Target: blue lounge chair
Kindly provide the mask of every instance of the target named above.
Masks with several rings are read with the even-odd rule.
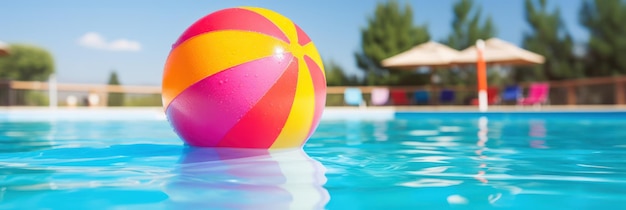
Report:
[[[508,102],[517,103],[522,97],[522,90],[520,86],[516,85],[509,85],[511,86],[506,86],[502,94],[500,99],[502,103]]]
[[[441,91],[439,101],[442,104],[453,104],[455,100],[455,93],[453,90],[445,89]]]
[[[428,104],[430,96],[429,97],[429,92],[425,90],[419,90],[414,93],[414,98],[415,104]]]
[[[358,88],[346,88],[344,92],[344,100],[346,104],[346,105],[355,106],[362,106],[364,105],[363,96],[361,90]]]

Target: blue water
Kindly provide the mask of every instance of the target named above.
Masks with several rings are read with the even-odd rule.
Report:
[[[626,112],[494,113],[394,113],[391,118],[376,118],[366,119],[326,117],[302,150],[268,151],[231,149],[202,149],[185,147],[163,118],[143,113],[110,111],[104,114],[92,111],[75,113],[22,112],[18,115],[0,111],[0,209],[419,209],[626,209]]]

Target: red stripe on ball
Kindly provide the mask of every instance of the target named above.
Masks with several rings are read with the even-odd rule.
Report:
[[[326,83],[325,78],[320,67],[308,56],[304,56],[304,60],[306,63],[310,73],[313,82],[313,86],[315,93],[315,104],[314,115],[312,125],[308,134],[307,139],[311,136],[316,129],[319,124],[325,105],[326,95]]]
[[[202,18],[189,27],[172,46],[172,49],[189,39],[197,35],[214,31],[223,30],[233,30],[252,31],[272,36],[289,44],[289,40],[282,30],[281,30],[272,22],[262,15],[252,11],[241,8],[231,8],[218,11],[210,14]]]
[[[311,42],[311,40],[308,36],[298,25],[294,24],[296,28],[298,39],[298,43],[303,46]]]
[[[298,59],[293,59],[291,63],[286,69],[280,78],[261,100],[234,126],[217,146],[222,147],[267,148],[271,147],[282,130],[288,118],[295,95],[297,84],[299,67],[298,69]]]

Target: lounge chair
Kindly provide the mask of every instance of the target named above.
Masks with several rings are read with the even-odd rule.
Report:
[[[529,88],[528,94],[527,97],[523,98],[519,100],[518,104],[523,105],[537,105],[546,104],[548,103],[549,89],[549,84],[547,83],[532,83]]]
[[[428,91],[426,90],[419,90],[414,93],[414,100],[415,104],[428,104],[430,100],[430,96]]]
[[[365,104],[364,102],[362,93],[360,89],[358,88],[354,88],[350,87],[352,88],[346,88],[344,92],[344,100],[346,105],[353,106],[364,106]]]
[[[389,98],[389,89],[387,88],[373,88],[371,94],[371,104],[374,105],[379,106],[384,105],[388,102]]]
[[[455,100],[455,93],[453,90],[447,89],[443,89],[440,94],[439,103],[444,104],[453,104]]]
[[[391,90],[391,94],[390,94],[394,105],[407,105],[409,104],[409,100],[407,96],[407,94],[405,90],[397,89],[395,90]]]
[[[490,105],[499,104],[500,102],[499,88],[497,87],[488,87],[487,92],[487,101],[488,105]],[[478,103],[479,103],[477,98],[473,98],[471,101],[471,104],[474,105],[478,105]]]
[[[522,96],[522,89],[517,85],[509,85],[511,86],[506,86],[500,98],[500,102],[503,103],[511,102],[514,104],[518,103],[521,100]]]

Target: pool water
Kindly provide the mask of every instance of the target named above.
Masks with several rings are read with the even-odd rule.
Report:
[[[0,209],[418,209],[623,209],[626,202],[626,112],[550,112],[526,113],[406,112],[392,113],[391,117],[367,118],[326,116],[303,149],[271,151],[236,149],[188,148],[183,145],[164,118],[151,115],[110,111],[106,114],[82,113],[46,113],[32,114],[0,112]]]

